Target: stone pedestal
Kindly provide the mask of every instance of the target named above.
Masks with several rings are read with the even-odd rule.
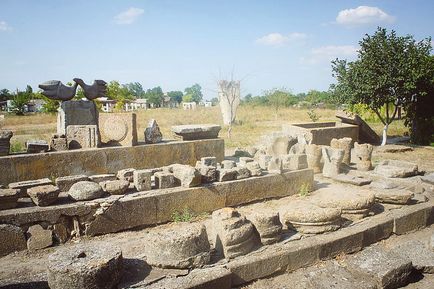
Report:
[[[98,130],[98,125],[69,125],[66,130],[67,140],[69,150],[70,149],[93,148],[98,147],[100,143],[99,135]]]
[[[9,154],[10,146],[10,139],[12,138],[13,134],[13,132],[9,130],[0,130],[0,156],[4,156]]]
[[[67,131],[67,127],[71,125],[93,125],[98,126],[98,111],[94,102],[90,101],[72,101],[63,101],[60,106],[58,110],[57,131],[58,135],[66,135]]]
[[[337,176],[340,172],[340,166],[342,162],[344,155],[345,151],[342,149],[333,148],[329,147],[323,147],[322,150],[323,160],[324,158],[323,175],[326,177],[333,177]]]
[[[114,146],[136,146],[138,141],[137,130],[136,117],[136,113],[102,113],[99,117],[99,130],[101,137],[101,141],[102,143]]]
[[[355,141],[354,148],[354,152],[356,156],[357,162],[356,161],[357,167],[357,169],[363,171],[367,171],[372,169],[371,157],[372,157],[373,146],[370,144],[359,144]]]

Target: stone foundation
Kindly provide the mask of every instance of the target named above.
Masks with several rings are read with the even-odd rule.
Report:
[[[321,145],[330,145],[331,140],[334,138],[338,139],[346,137],[350,138],[354,141],[358,141],[359,127],[355,125],[346,124],[337,122],[320,122],[316,123],[301,123],[297,124],[283,125],[283,132],[291,136],[295,136],[299,139],[299,143],[301,139],[302,140],[307,143]]]

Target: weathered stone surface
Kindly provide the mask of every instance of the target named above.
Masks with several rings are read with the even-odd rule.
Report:
[[[268,169],[268,166],[272,158],[272,156],[263,154],[261,154],[256,157],[255,155],[255,158],[259,164],[261,168],[261,169],[266,170]]]
[[[133,173],[133,179],[134,185],[137,191],[146,191],[151,190],[151,182],[152,170],[135,170]]]
[[[394,178],[401,178],[413,176],[417,174],[418,172],[418,166],[415,164],[408,162],[404,161],[392,160],[381,161],[375,168],[376,173],[385,177]]]
[[[332,178],[335,180],[342,183],[346,183],[358,186],[362,186],[370,184],[372,181],[372,180],[365,178],[355,176],[351,175],[344,174],[340,174]]]
[[[381,180],[379,181],[375,181],[370,184],[370,187],[373,189],[387,190],[397,188],[398,186],[397,184],[391,181],[387,180]]]
[[[181,186],[184,187],[192,187],[197,186],[201,184],[201,176],[199,172],[194,167],[187,165],[178,164],[174,164],[174,165],[169,166],[169,169],[173,174],[177,183]]]
[[[434,185],[434,173],[430,173],[432,174],[428,174],[421,177],[421,180],[432,185]]]
[[[309,144],[305,146],[305,148],[307,159],[308,168],[313,169],[314,173],[318,173],[322,172],[321,157],[322,159],[322,147],[318,145],[314,144]]]
[[[157,172],[154,174],[155,180],[155,184],[157,188],[162,189],[175,187],[177,186],[174,175],[172,173],[164,172]]]
[[[199,166],[196,166],[196,168],[199,172],[201,175],[201,182],[204,183],[211,183],[217,181],[218,177],[218,172],[216,167],[214,166],[209,166],[200,164]]]
[[[344,155],[342,161],[344,163],[348,165],[350,164],[351,158],[351,150],[353,142],[354,141],[350,138],[346,137],[345,138],[341,138],[339,139],[333,138],[331,141],[330,146],[333,148],[339,149],[343,149],[344,151]]]
[[[341,119],[342,123],[350,124],[355,125],[358,127],[358,141],[365,143],[369,143],[372,144],[377,145],[381,143],[381,139],[380,138],[364,120],[358,115],[357,114],[351,115],[347,112],[342,111],[338,111],[336,114],[337,118]]]
[[[306,200],[295,200],[288,203],[288,205],[280,209],[280,215],[283,223],[287,225],[290,230],[294,230],[306,234],[318,234],[339,229],[341,225],[341,210],[338,208],[322,208]]]
[[[277,157],[281,155],[287,155],[289,152],[292,146],[297,143],[297,139],[293,137],[286,135],[281,135],[277,134],[279,135],[273,135],[269,141],[268,140],[269,144],[267,150],[267,154],[270,155]]]
[[[49,150],[49,146],[47,142],[48,141],[42,140],[28,140],[30,141],[26,141],[26,149],[27,153],[41,153],[46,152]]]
[[[12,137],[13,136],[13,132],[9,130],[0,130],[0,156],[5,156],[9,154],[10,148],[10,140]]]
[[[51,139],[50,144],[50,150],[53,151],[64,151],[68,150],[68,145],[66,137],[66,135],[61,134],[63,135],[54,134]]]
[[[370,144],[358,144],[356,141],[354,144],[354,153],[356,158],[356,162],[357,170],[364,171],[368,171],[372,169],[372,165],[371,158],[372,158],[373,146]]]
[[[432,224],[433,216],[432,218],[433,207],[432,203],[426,202],[428,203],[422,203],[417,205],[409,206],[404,207],[399,210],[393,210],[394,222],[393,233],[399,235],[418,230],[427,226],[427,224]]]
[[[94,182],[99,183],[105,181],[116,180],[116,175],[114,174],[98,174],[100,175],[95,175],[89,176],[89,180]]]
[[[119,180],[123,180],[127,181],[131,183],[134,181],[134,173],[135,169],[133,168],[126,168],[128,169],[123,169],[118,171],[117,173],[117,177]]]
[[[99,183],[99,184],[104,192],[108,193],[111,195],[122,195],[126,193],[128,189],[130,183],[128,181],[124,180],[114,180],[112,181],[107,181]]]
[[[26,197],[27,195],[27,189],[33,187],[37,186],[46,185],[52,184],[51,180],[47,178],[45,178],[43,179],[32,180],[26,181],[22,181],[13,183],[9,183],[8,187],[11,189],[19,189],[20,191],[20,196],[22,197]]]
[[[50,246],[53,244],[52,237],[52,231],[47,229],[43,229],[41,225],[37,224],[30,227],[29,228],[27,232],[28,237],[27,242],[27,248],[30,250],[36,250],[45,248]]]
[[[95,148],[99,146],[100,142],[98,130],[98,125],[70,125],[66,127],[66,134],[68,146],[69,149],[76,149]]]
[[[414,195],[411,191],[403,189],[385,189],[381,190],[377,190],[374,192],[376,200],[381,203],[400,204],[409,204]]]
[[[148,264],[159,267],[170,268],[190,269],[200,267],[210,262],[210,246],[205,226],[197,223],[182,223],[180,224],[174,224],[168,228],[160,229],[149,234],[144,238],[148,244],[145,249],[146,260]]]
[[[344,150],[340,149],[336,149],[329,147],[322,147],[322,154],[324,162],[323,171],[323,176],[328,177],[333,177],[339,174],[340,172],[340,166],[344,156]]]
[[[78,244],[72,247],[60,248],[56,252],[49,256],[48,263],[48,285],[53,289],[97,289],[116,288],[122,276],[122,254],[121,249],[113,245],[98,243],[94,245],[88,244]]]
[[[283,169],[293,170],[297,170],[304,169],[308,167],[306,154],[287,154],[289,155],[281,156]]]
[[[239,166],[246,166],[247,163],[255,161],[254,160],[254,159],[250,157],[240,157],[239,160]]]
[[[278,157],[272,157],[269,162],[267,167],[268,173],[277,174],[281,174],[283,169],[283,167],[282,160]]]
[[[248,150],[237,147],[234,151],[233,156],[236,157],[252,157],[252,156]]]
[[[246,165],[246,167],[249,171],[251,176],[261,176],[262,174],[262,170],[258,162],[254,161],[250,162],[249,161]]]
[[[235,167],[236,165],[235,161],[229,160],[225,160],[221,162],[221,165],[222,169],[231,169]]]
[[[68,192],[68,194],[73,200],[78,201],[90,200],[94,199],[99,198],[103,195],[102,187],[98,184],[90,181],[82,181],[74,184],[73,184]]]
[[[20,227],[15,226],[6,224],[0,224],[0,257],[4,256],[16,251],[25,250],[27,247],[25,236],[23,232]]]
[[[32,200],[35,205],[40,206],[48,206],[56,202],[58,198],[58,196],[60,192],[59,188],[57,186],[49,185],[45,185],[41,186],[38,186],[27,189],[27,193]]]
[[[183,140],[189,140],[208,139],[217,138],[218,134],[221,129],[221,126],[212,124],[196,124],[192,125],[184,125],[172,126],[171,129],[175,136],[180,138]]]
[[[215,242],[216,250],[228,259],[247,254],[248,253],[260,246],[260,239],[256,234],[252,223],[242,216],[234,208],[224,208],[213,212],[212,217],[213,222],[216,233],[216,240]]]
[[[221,182],[235,180],[237,176],[237,172],[236,172],[235,168],[231,169],[219,169],[218,172],[218,181]]]
[[[410,259],[413,267],[417,270],[421,272],[430,274],[434,273],[434,252],[429,249],[425,244],[417,240],[412,240],[414,241],[409,241],[394,247],[392,251],[398,255],[402,256],[403,258]]]
[[[242,179],[248,178],[252,175],[250,175],[250,171],[245,167],[241,166],[237,167],[236,166],[233,170],[237,171],[236,172],[236,178],[237,180]]]
[[[288,153],[289,154],[305,154],[306,152],[306,144],[302,143],[294,143],[296,144],[292,145]]]
[[[69,232],[67,227],[62,223],[58,223],[53,226],[53,234],[55,238],[56,239],[57,239],[60,244],[65,243],[69,238]]]
[[[376,150],[376,152],[383,153],[401,153],[409,151],[413,151],[413,148],[408,146],[392,144],[388,144],[386,145],[377,147]]]
[[[137,145],[138,138],[137,133],[137,128],[136,113],[105,113],[99,115],[99,127],[101,138],[101,142],[108,145],[119,146],[133,146]]]
[[[58,111],[57,128],[57,133],[60,135],[67,135],[67,127],[73,125],[98,125],[98,111],[94,102],[88,101],[83,101],[62,101]]]
[[[155,119],[151,119],[148,124],[148,125],[145,129],[144,134],[145,142],[148,143],[158,143],[162,141],[162,134],[158,125]]]
[[[347,268],[351,271],[367,274],[374,278],[380,288],[397,288],[406,284],[412,270],[412,262],[407,258],[403,258],[395,253],[386,251],[378,246],[365,248],[363,251],[347,259]]]
[[[3,210],[15,208],[17,206],[17,202],[20,194],[20,190],[16,189],[0,189],[0,210]]]
[[[280,241],[282,236],[281,237],[282,229],[282,224],[280,221],[278,212],[267,212],[263,211],[249,216],[249,220],[252,222],[259,234],[261,241],[262,245],[267,245],[275,243]]]
[[[212,166],[216,167],[217,165],[217,158],[215,157],[202,157],[201,160],[201,164],[205,166]],[[223,162],[225,162],[224,160]]]
[[[55,183],[58,188],[63,192],[67,192],[71,187],[74,183],[81,181],[88,181],[89,179],[89,177],[85,175],[73,175],[69,176],[61,177],[56,178]]]

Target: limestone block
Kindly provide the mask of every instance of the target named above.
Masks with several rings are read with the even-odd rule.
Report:
[[[133,179],[134,185],[137,191],[146,191],[151,190],[151,182],[152,170],[135,170],[133,173]]]
[[[351,158],[351,150],[353,142],[352,138],[346,137],[344,138],[342,138],[338,139],[334,138],[331,140],[330,147],[344,150],[344,155],[342,161],[344,163],[348,165],[350,164]]]
[[[133,168],[126,168],[128,169],[123,169],[118,171],[117,173],[117,177],[119,180],[123,180],[127,181],[131,183],[134,182],[134,173],[135,169]]]
[[[116,146],[136,146],[138,141],[137,130],[136,113],[101,113],[99,116],[99,127],[101,138],[101,142],[105,144]]]
[[[261,154],[256,157],[255,155],[255,158],[259,164],[261,168],[261,169],[266,170],[268,169],[268,166],[272,158],[272,156],[268,155]]]
[[[376,190],[374,194],[376,199],[379,203],[400,204],[402,205],[409,204],[411,200],[414,196],[414,193],[408,190],[404,189],[384,189],[382,190]]]
[[[289,153],[290,154],[305,154],[306,152],[306,144],[300,143],[296,143],[290,148]]]
[[[411,260],[413,266],[417,271],[430,274],[434,273],[434,252],[429,249],[424,243],[418,240],[412,240],[414,241],[409,241],[394,247],[392,251],[398,255]]]
[[[277,157],[272,157],[269,162],[267,167],[268,173],[275,174],[281,174],[283,169],[283,166],[281,158]]]
[[[97,183],[96,183],[89,181],[81,181],[72,185],[69,191],[68,190],[68,194],[73,200],[78,201],[90,200],[94,199],[99,198],[103,195],[103,192],[101,186]]]
[[[41,225],[37,224],[30,227],[29,228],[27,232],[28,236],[29,236],[27,240],[27,248],[30,250],[36,250],[45,248],[50,246],[53,244],[52,237],[52,231],[50,230],[43,229]]]
[[[66,128],[66,132],[68,147],[70,149],[95,148],[99,146],[100,142],[98,130],[98,125],[70,125]]]
[[[340,172],[340,166],[343,159],[345,153],[343,149],[337,149],[329,147],[322,147],[322,154],[324,162],[323,171],[323,175],[326,177],[332,177],[337,176]]]
[[[322,172],[322,166],[321,162],[322,154],[322,150],[320,145],[313,144],[309,144],[305,146],[305,148],[307,159],[308,168],[313,169],[314,173],[318,173]]]
[[[373,146],[370,144],[358,144],[356,141],[354,144],[354,153],[356,157],[356,160],[357,170],[363,171],[367,171],[372,169],[372,165],[371,158],[372,158]]]
[[[5,156],[9,154],[10,148],[10,140],[12,137],[13,136],[13,132],[9,130],[0,130],[0,156]]]
[[[258,162],[254,161],[250,162],[249,161],[246,165],[246,169],[248,169],[250,173],[251,176],[261,176],[262,174],[262,170]]]
[[[201,175],[201,182],[204,183],[211,183],[217,181],[218,177],[218,172],[216,167],[214,166],[209,166],[200,164],[199,166],[196,166],[196,168],[199,172]]]
[[[190,269],[206,265],[210,260],[210,246],[205,226],[197,223],[183,223],[179,224],[174,224],[170,227],[156,230],[146,236],[145,240],[148,244],[145,249],[146,260],[148,264],[159,267],[168,268]]]
[[[281,156],[283,169],[293,170],[297,170],[304,169],[308,167],[307,160],[307,155],[305,154],[287,154],[289,155]]]
[[[27,247],[25,236],[23,232],[20,227],[15,226],[6,224],[0,224],[0,257],[7,255],[13,252],[18,251],[25,250]]]
[[[83,101],[62,101],[60,106],[58,110],[57,129],[57,133],[60,135],[67,135],[67,127],[71,125],[91,125],[98,126],[98,111],[94,102],[90,101]]]
[[[236,168],[232,169],[236,171],[236,179],[238,180],[248,178],[251,176],[249,169],[245,168],[247,167],[239,166],[241,167],[234,167]]]
[[[215,242],[216,250],[228,259],[234,258],[238,256],[244,255],[254,250],[260,246],[260,240],[255,231],[252,223],[245,218],[245,216],[240,215],[239,212],[232,208],[224,208],[213,212],[212,217],[214,228],[216,232],[216,240]]]
[[[47,178],[42,178],[44,179],[40,179],[34,180],[24,181],[12,183],[11,183],[7,186],[11,189],[19,189],[20,191],[20,197],[27,197],[27,189],[33,187],[37,186],[46,185],[52,184],[51,180]]]
[[[418,172],[418,167],[416,164],[404,161],[392,160],[386,160],[381,162],[375,167],[375,171],[376,173],[385,177],[394,178],[401,178],[413,176],[417,174]]]
[[[231,169],[235,167],[236,165],[236,163],[234,161],[230,160],[225,160],[221,162],[221,165],[223,169]]]
[[[40,206],[48,206],[56,202],[58,198],[58,196],[60,192],[59,188],[57,186],[49,185],[45,185],[41,186],[38,186],[27,189],[27,193],[32,200],[35,205]]]
[[[66,135],[62,135],[54,134],[51,139],[50,144],[50,150],[53,151],[64,151],[68,150],[68,145],[66,137]]]
[[[282,225],[280,221],[278,212],[269,212],[261,211],[263,212],[258,212],[250,216],[249,215],[249,219],[253,224],[258,232],[260,236],[261,242],[263,245],[267,245],[281,241]]]
[[[202,165],[208,166],[212,166],[216,167],[217,165],[217,158],[215,157],[202,157],[200,162],[201,162]]]
[[[373,181],[370,179],[364,178],[356,176],[344,174],[338,174],[338,175],[333,177],[333,179],[337,181],[342,183],[346,183],[358,186],[362,186],[370,184]]]
[[[48,141],[42,140],[28,140],[30,141],[26,141],[26,149],[27,153],[41,153],[46,152],[49,150],[49,146],[47,142]]]
[[[17,206],[17,202],[20,194],[20,190],[16,189],[0,189],[0,210],[3,210],[15,208]]]
[[[231,169],[219,169],[218,172],[218,178],[219,182],[221,182],[235,180],[237,176],[237,172],[234,167]]]
[[[88,181],[89,179],[89,177],[85,175],[70,175],[72,176],[68,176],[60,177],[56,178],[55,183],[58,188],[63,192],[67,192],[71,187],[74,183],[81,181]]]
[[[114,174],[98,174],[100,175],[95,175],[89,176],[89,180],[94,182],[99,183],[105,181],[116,180],[116,175]]]
[[[78,244],[71,247],[61,248],[49,256],[48,261],[48,284],[51,289],[97,289],[116,288],[121,279],[122,275],[123,260],[120,248],[107,243],[99,244]]]
[[[174,134],[174,136],[183,140],[192,140],[207,139],[218,138],[218,134],[221,129],[221,126],[212,124],[197,124],[193,125],[184,125],[172,126],[171,130]]]
[[[130,184],[131,183],[125,180],[113,180],[111,181],[107,181],[99,183],[103,191],[111,195],[122,195],[126,193]]]
[[[145,142],[149,144],[158,143],[162,141],[162,134],[158,125],[155,119],[151,119],[149,122],[147,127],[146,127],[144,132]]]
[[[155,184],[158,189],[162,189],[175,187],[177,186],[174,175],[172,173],[166,172],[157,172],[154,174],[155,180]]]
[[[177,183],[178,184],[183,187],[192,187],[197,186],[201,184],[201,176],[198,170],[191,166],[187,165],[178,164],[174,164],[170,166],[169,165],[169,169],[173,174]]]
[[[240,157],[239,160],[239,165],[242,166],[246,166],[247,163],[255,161],[254,160],[254,159],[250,157]]]

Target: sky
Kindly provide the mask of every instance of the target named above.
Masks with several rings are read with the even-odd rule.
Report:
[[[163,91],[180,90],[197,83],[202,86],[205,99],[216,97],[218,79],[241,79],[242,95],[249,94],[257,95],[265,90],[284,87],[295,93],[306,92],[311,89],[326,90],[333,81],[330,60],[337,58],[354,60],[357,54],[358,44],[365,34],[373,34],[378,26],[394,29],[399,35],[411,34],[418,40],[434,35],[434,0],[345,1],[329,0],[318,1],[190,0],[149,0],[145,1],[113,0],[79,0],[75,1],[59,0],[0,0],[0,89],[24,89],[27,84],[35,88],[44,81],[55,79],[66,83],[77,77],[91,83],[94,79],[117,80],[121,83],[140,82],[145,89],[161,85]]]

